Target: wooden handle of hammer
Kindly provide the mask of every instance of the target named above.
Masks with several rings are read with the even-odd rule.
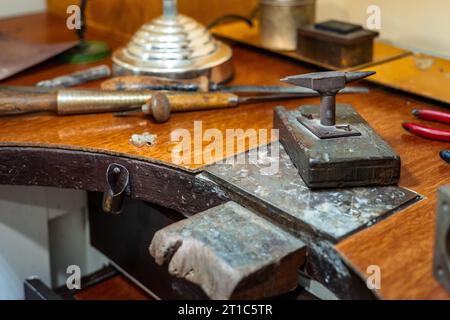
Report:
[[[179,91],[192,91],[207,92],[209,88],[209,81],[206,76],[190,79],[172,79],[160,77],[148,76],[120,76],[104,81],[101,85],[101,89],[106,90],[118,90],[122,91],[135,90],[156,90]]]
[[[154,118],[157,122],[165,122],[169,119],[171,112],[180,112],[205,110],[234,107],[238,106],[239,100],[237,95],[229,93],[221,93],[217,92],[213,93],[166,93],[158,92],[153,94],[152,98],[144,105],[143,112],[147,114],[152,114]]]
[[[0,89],[0,116],[9,115],[14,115],[46,111],[50,111],[55,112],[57,109],[57,92],[33,92],[18,88],[15,89],[11,88],[9,89]]]

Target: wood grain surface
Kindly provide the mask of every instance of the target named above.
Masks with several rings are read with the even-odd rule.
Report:
[[[356,109],[397,152],[402,158],[402,170],[401,185],[413,189],[427,198],[405,211],[398,213],[366,230],[354,235],[337,245],[338,249],[352,266],[364,277],[368,265],[380,265],[382,273],[382,287],[379,292],[382,298],[450,298],[449,294],[432,277],[432,260],[437,187],[450,182],[450,173],[448,165],[440,160],[438,152],[449,147],[446,143],[430,141],[410,135],[402,129],[401,122],[414,119],[410,111],[419,108],[429,108],[435,110],[445,110],[441,106],[371,84],[371,93],[337,97],[339,102],[353,104]],[[117,118],[109,114],[60,117],[49,114],[40,114],[0,118],[0,141],[5,149],[12,145],[91,150],[101,153],[112,153],[131,158],[139,158],[148,161],[168,161],[171,144],[169,137],[171,131],[177,128],[192,129],[194,120],[202,120],[204,128],[216,128],[222,131],[228,128],[271,128],[274,102],[242,107],[232,110],[208,111],[174,114],[169,123],[159,125],[142,116]],[[278,84],[278,79],[284,76],[312,71],[311,67],[290,59],[282,59],[278,56],[240,46],[234,46],[236,75],[233,83],[252,84]],[[4,31],[11,30],[27,38],[44,41],[68,40],[72,35],[62,26],[65,21],[48,15],[35,15],[24,18],[11,19],[0,22],[0,29]],[[0,84],[32,84],[38,81],[84,68],[91,65],[71,66],[49,62]],[[136,148],[128,143],[130,134],[145,132],[158,133],[158,143],[153,147]],[[107,35],[91,29],[89,37],[107,40],[113,46],[120,44]],[[292,109],[300,104],[318,102],[317,97],[300,101],[282,102]],[[201,169],[202,165],[189,166],[187,170]]]
[[[450,72],[450,60],[424,55],[411,55],[406,57],[370,68],[378,73],[370,80],[379,84],[417,94],[428,98],[437,100],[445,103],[450,104]]]
[[[176,130],[187,129],[194,141],[194,121],[201,121],[203,132],[209,129],[217,129],[225,134],[226,129],[258,130],[272,128],[272,109],[280,102],[272,102],[260,104],[245,105],[238,108],[181,113],[173,114],[169,122],[161,124],[156,123],[151,117],[138,114],[126,117],[116,117],[112,114],[103,114],[59,116],[52,114],[34,114],[22,116],[13,116],[0,119],[0,146],[29,146],[54,147],[124,155],[129,157],[173,165],[189,170],[198,170],[207,164],[223,158],[218,155],[209,156],[207,147],[211,142],[206,140],[195,145],[193,140],[191,146],[192,152],[191,163],[173,164],[180,161],[182,149],[177,149],[173,158],[172,153],[178,147],[178,142],[172,142],[171,133]],[[280,84],[279,79],[288,75],[307,72],[306,66],[297,65],[294,61],[289,62],[281,60],[274,56],[267,56],[262,53],[249,51],[237,46],[234,50],[234,66],[236,71],[233,84]],[[30,38],[30,34],[38,34],[36,41],[48,41],[42,35],[51,30],[69,37],[73,36],[64,26],[63,20],[50,15],[35,15],[27,17],[33,27],[33,33],[29,27],[28,34],[21,19],[12,19],[1,21],[0,28],[15,31],[18,35]],[[92,64],[84,65],[63,65],[52,61],[0,83],[0,85],[32,85],[40,81],[92,66]],[[138,148],[128,142],[132,135],[147,132],[157,135],[156,145],[149,147]],[[91,29],[88,38],[105,39],[114,49],[119,43],[103,33]],[[236,139],[226,141],[229,145],[234,144],[236,153],[255,146],[248,142],[241,144]],[[283,104],[294,107],[300,103],[297,101],[284,101]],[[260,58],[265,58],[265,63],[268,69],[261,68]],[[98,88],[101,82],[93,82],[87,87]],[[304,103],[317,101],[317,98],[301,99]],[[53,39],[61,38],[53,35]],[[48,127],[51,130],[41,130]],[[106,63],[101,61],[96,64]],[[223,150],[227,150],[226,144]]]
[[[52,146],[69,149],[79,149],[114,154],[121,154],[140,159],[171,164],[179,158],[172,159],[172,151],[179,144],[171,141],[171,133],[178,129],[187,129],[194,139],[194,121],[201,121],[203,132],[209,129],[217,129],[225,134],[225,129],[270,129],[272,125],[272,109],[278,102],[246,105],[237,108],[172,114],[169,122],[161,124],[156,123],[152,118],[144,115],[134,115],[126,117],[116,117],[112,114],[95,114],[89,115],[57,116],[53,114],[36,114],[21,116],[14,116],[0,119],[0,145],[35,145],[48,147]],[[242,48],[236,47],[234,51],[235,59],[236,76],[233,82],[245,84],[279,84],[279,79],[287,75],[305,72],[309,70],[292,62],[287,62],[270,56],[265,58],[265,62],[271,71],[260,68],[259,59],[265,56],[261,53],[248,51]],[[192,162],[181,166],[188,170],[196,170],[219,158],[214,157],[210,159],[199,157],[199,153],[206,154],[209,141],[204,141],[195,148],[192,140]],[[141,134],[145,132],[157,135],[157,140],[154,146],[138,148],[128,142],[133,134]],[[34,78],[30,78],[28,74],[23,77],[16,77],[0,84],[30,84],[43,79],[40,72],[34,72]],[[299,101],[286,101],[282,104],[293,107],[299,104]],[[301,99],[304,103],[316,101],[318,99]],[[235,142],[236,152],[244,151],[241,147],[239,150]],[[51,130],[41,130],[48,127]],[[59,75],[65,72],[60,70]],[[359,95],[353,95],[353,99]],[[246,148],[251,147],[247,143]],[[44,73],[49,76],[49,72]]]
[[[155,300],[150,295],[145,292],[135,284],[122,275],[117,275],[98,284],[80,292],[75,295],[75,300]]]

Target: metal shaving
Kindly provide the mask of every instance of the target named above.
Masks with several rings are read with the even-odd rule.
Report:
[[[151,146],[155,144],[157,137],[156,135],[148,133],[149,132],[145,132],[142,134],[133,134],[130,139],[130,143],[135,146],[139,148],[141,148],[147,145],[147,146]]]

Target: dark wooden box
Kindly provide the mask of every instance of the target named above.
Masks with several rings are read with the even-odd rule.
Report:
[[[362,29],[346,34],[340,34],[335,32],[318,29],[315,24],[298,29],[298,42],[297,49],[299,54],[304,57],[335,68],[347,68],[371,62],[373,58],[373,46],[374,38],[378,36],[378,32]]]

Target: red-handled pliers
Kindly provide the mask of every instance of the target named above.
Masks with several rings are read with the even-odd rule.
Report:
[[[408,131],[419,136],[435,140],[441,141],[450,142],[450,131],[448,130],[436,129],[431,127],[413,123],[403,123],[403,127]],[[450,113],[443,112],[430,110],[413,110],[412,113],[415,116],[420,119],[434,121],[447,124],[450,124]]]
[[[419,136],[434,140],[442,141],[446,142],[450,142],[450,131],[448,130],[437,129],[430,127],[418,124],[410,123],[403,123],[403,127],[408,131]],[[420,119],[433,121],[448,124],[450,124],[450,113],[443,112],[430,110],[413,110],[412,113],[415,116]],[[444,150],[440,152],[441,158],[445,161],[450,163],[450,151]]]

